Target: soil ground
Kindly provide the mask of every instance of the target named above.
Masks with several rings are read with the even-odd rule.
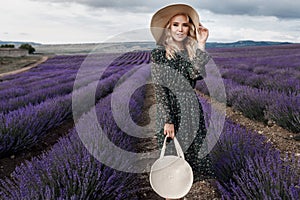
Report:
[[[35,55],[33,56],[27,56],[14,58],[12,57],[0,57],[0,78],[4,76],[9,75],[16,74],[30,69],[44,62],[48,59],[48,56]]]

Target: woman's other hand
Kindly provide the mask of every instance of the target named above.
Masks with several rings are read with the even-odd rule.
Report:
[[[164,126],[164,135],[166,135],[171,138],[174,139],[175,133],[174,124],[170,124],[166,123]]]

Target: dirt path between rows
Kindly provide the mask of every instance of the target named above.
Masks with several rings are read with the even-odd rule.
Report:
[[[0,74],[0,78],[8,75],[12,75],[20,73],[28,70],[39,65],[40,64],[46,61],[49,57],[47,56],[42,56],[42,58],[38,61],[23,68],[16,70],[4,73],[2,73]]]

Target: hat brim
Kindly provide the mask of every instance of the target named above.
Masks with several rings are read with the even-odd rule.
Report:
[[[199,25],[200,21],[199,16],[196,10],[190,6],[185,4],[172,4],[174,5],[169,5],[157,11],[153,16],[151,20],[150,26],[151,32],[156,42],[158,42],[163,33],[163,30],[166,26],[171,18],[177,14],[182,13],[184,13],[188,15],[191,19],[196,29],[200,26]]]

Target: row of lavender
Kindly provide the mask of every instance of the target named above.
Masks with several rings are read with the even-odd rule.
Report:
[[[115,164],[119,166],[130,167],[128,160],[120,155],[116,154],[112,157],[112,149],[108,148],[103,139],[104,137],[108,137],[112,143],[127,151],[135,151],[136,139],[127,135],[119,129],[115,122],[111,107],[112,92],[108,95],[100,99],[96,106],[96,110],[98,121],[104,134],[99,134],[99,126],[92,123],[93,113],[89,112],[83,115],[78,121],[80,131],[85,132],[85,139],[88,139],[89,153],[83,144],[82,137],[80,137],[75,128],[70,131],[69,135],[62,138],[59,141],[49,152],[38,158],[34,158],[30,161],[24,163],[13,172],[10,179],[1,180],[1,190],[0,195],[5,199],[138,199],[139,181],[134,173],[128,173],[116,170],[105,165],[93,157],[90,152],[96,152],[111,160],[113,159]],[[145,91],[145,87],[141,87],[136,90],[129,103],[130,111],[135,121],[140,118]],[[137,81],[136,79],[146,79],[150,73],[149,69],[145,68],[142,70],[135,71],[134,79],[131,72],[124,82]],[[127,91],[119,91],[119,96],[125,96]],[[120,113],[126,112],[119,109]],[[121,100],[119,103],[126,103]]]
[[[278,46],[274,47],[264,48],[260,47],[254,48],[243,57],[236,55],[237,51],[232,53],[231,57],[226,57],[226,62],[218,64],[221,68],[222,77],[226,79],[230,79],[242,85],[246,85],[251,87],[265,90],[270,91],[277,91],[282,92],[287,94],[294,93],[299,94],[300,90],[300,60],[299,56],[300,46],[298,45],[289,45],[290,48]],[[263,52],[269,52],[267,54]]]
[[[57,56],[57,57],[50,59],[46,62],[31,70],[22,74],[9,76],[2,78],[0,86],[0,112],[3,113],[13,110],[28,104],[36,104],[48,98],[70,93],[73,89],[74,82],[77,72],[82,64],[85,60],[87,56]],[[117,54],[103,54],[95,56],[88,56],[88,64],[84,64],[84,68],[90,67],[92,69],[85,70],[86,74],[82,77],[83,79],[80,86],[84,86],[96,80],[105,78],[122,69],[119,68],[128,68],[124,63],[121,67],[118,63],[127,62],[135,62],[139,57],[135,58],[128,54],[119,55]],[[98,74],[94,74],[96,67],[105,69],[106,65],[109,65],[109,71],[107,70],[103,73],[101,77]]]
[[[223,49],[226,53],[218,57],[217,54],[214,60],[220,68],[221,72],[223,78],[232,80],[242,85],[246,85],[255,88],[274,91],[274,90],[284,92],[288,94],[293,92],[299,93],[300,89],[300,60],[299,55],[300,49],[300,45],[288,45],[286,46],[257,47]]]
[[[223,199],[231,200],[232,199],[284,199],[295,200],[300,198],[300,176],[299,171],[300,163],[300,159],[293,154],[290,155],[286,154],[282,160],[279,150],[274,148],[267,140],[265,136],[249,130],[233,122],[227,118],[225,122],[223,131],[217,143],[211,152],[211,155],[217,178],[218,189]],[[208,121],[210,120],[211,105],[204,99],[199,96],[199,100],[202,104],[205,115],[205,120]]]
[[[84,56],[59,56],[51,59],[37,68],[31,70],[26,73],[5,77],[0,84],[1,92],[1,104],[3,109],[0,113],[0,158],[31,147],[43,138],[49,129],[58,126],[66,120],[72,118],[72,91],[83,96],[88,95],[95,84],[97,85],[97,91],[94,97],[96,101],[110,93],[121,76],[130,70],[134,65],[127,65],[119,66],[114,64],[117,62],[122,62],[134,59],[131,54],[124,54],[120,56],[112,55],[93,56],[88,65],[87,73],[78,78],[77,88],[73,88],[76,74],[85,58]],[[92,105],[82,103],[79,112],[83,113],[89,110]],[[104,71],[101,77],[93,73],[99,68],[103,68]],[[112,62],[111,57],[117,58]],[[104,63],[109,64],[109,66],[103,66]]]
[[[286,45],[288,46],[240,48],[220,50],[216,49],[210,51],[221,72],[225,86],[227,100],[227,104],[235,109],[240,111],[249,118],[265,122],[274,121],[279,125],[293,132],[300,132],[300,56],[300,45]],[[204,80],[197,82],[196,88],[206,94],[210,95]],[[220,53],[222,50],[224,54]]]

